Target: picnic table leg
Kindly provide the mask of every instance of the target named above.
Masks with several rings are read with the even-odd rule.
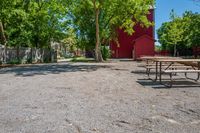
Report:
[[[172,80],[173,73],[170,73],[170,82],[168,87],[170,87],[171,89],[173,82],[173,78]]]
[[[146,61],[146,72],[149,78],[149,75],[150,71],[148,67],[149,65],[148,58]]]
[[[156,60],[156,71],[155,76],[156,74],[155,81],[157,81],[158,75],[158,62]]]
[[[198,70],[200,70],[200,62],[198,62]],[[200,76],[200,73],[198,71],[198,76],[197,80],[199,80]]]
[[[187,75],[187,73],[185,73],[185,77],[188,79],[193,80],[197,82],[200,78],[200,72],[197,72],[197,78],[196,79],[192,78],[189,78]],[[200,62],[199,61],[197,66],[199,71],[200,69]],[[187,68],[187,70],[188,70],[188,69]]]
[[[159,78],[161,84],[162,81],[162,62],[160,62],[159,71],[159,75],[160,77]]]
[[[166,86],[167,87],[171,88],[172,86],[172,81],[173,83],[172,78],[172,73],[170,73],[170,83],[171,84],[167,85],[163,83],[162,82],[162,62],[160,60],[159,69],[159,78],[160,84],[162,84]]]

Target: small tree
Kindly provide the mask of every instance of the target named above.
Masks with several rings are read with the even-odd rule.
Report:
[[[180,27],[182,26],[180,20],[177,18],[175,19],[174,20],[169,27],[169,31],[167,35],[168,37],[168,44],[170,44],[174,46],[174,56],[178,55],[177,54],[177,45],[181,42],[183,41],[183,35],[184,31],[183,28]]]
[[[163,50],[169,50],[168,47],[169,43],[168,45],[168,34],[170,23],[169,22],[165,22],[165,24],[164,22],[158,30],[157,29],[157,33],[159,40],[158,41],[161,45],[162,43],[161,48]]]
[[[173,10],[172,10],[170,14],[170,19],[173,21],[164,23],[163,24],[159,30],[158,28],[158,32],[159,42],[164,45],[164,47],[174,46],[173,47],[173,55],[176,56],[177,54],[177,45],[181,43],[182,41],[183,43],[184,37],[183,35],[184,33],[183,23],[181,18],[177,17]]]

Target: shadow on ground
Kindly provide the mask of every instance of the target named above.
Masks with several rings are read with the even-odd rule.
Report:
[[[143,86],[150,87],[154,89],[169,89],[169,87],[168,87],[170,82],[169,78],[169,74],[162,74],[162,83],[161,83],[158,81],[154,82],[156,81],[150,80],[152,79],[156,78],[155,77],[156,72],[155,71],[151,72],[149,77],[147,77],[147,75],[146,71],[142,70],[135,70],[130,72],[134,74],[146,76],[146,79],[138,79],[137,83],[138,83]],[[176,75],[175,79],[174,77],[173,86],[170,88],[186,88],[195,87],[199,88],[200,86],[200,81],[196,82],[185,78],[180,78],[179,75]]]
[[[135,71],[131,71],[131,73],[141,75],[142,74],[143,75],[147,75],[147,72],[144,70],[133,70]],[[155,77],[156,72],[154,71],[152,71],[151,70],[150,75],[154,75]],[[168,75],[169,77],[169,74],[164,73],[161,75]]]
[[[79,65],[70,64],[64,63],[66,64],[51,64],[35,65],[27,66],[15,67],[0,69],[0,74],[7,74],[14,73],[16,77],[17,76],[23,76],[25,77],[37,75],[57,74],[67,72],[90,72],[95,71],[101,68],[108,68],[111,66],[101,65],[83,65],[77,64]]]
[[[138,79],[137,83],[138,83],[143,86],[150,87],[154,89],[169,89],[169,87],[165,86],[168,85],[170,81],[168,80],[170,79],[163,79],[162,84],[158,81],[155,81],[157,82],[150,80],[152,79]],[[173,86],[171,88],[186,88],[195,87],[199,88],[200,87],[200,83],[198,82],[191,81],[184,78],[178,78],[180,79],[175,79],[177,80],[173,81]]]

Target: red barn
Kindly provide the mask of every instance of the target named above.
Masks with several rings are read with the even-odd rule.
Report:
[[[147,28],[142,27],[138,24],[134,27],[135,33],[132,35],[131,36],[124,32],[123,29],[118,29],[118,38],[119,44],[117,44],[113,42],[110,43],[110,48],[112,52],[112,58],[129,58],[138,59],[140,56],[145,55],[151,55],[153,56],[155,54],[154,49],[155,49],[154,42],[155,42],[154,35],[154,26]],[[152,22],[154,22],[154,9],[151,9],[150,12],[149,16],[148,14],[148,19]]]

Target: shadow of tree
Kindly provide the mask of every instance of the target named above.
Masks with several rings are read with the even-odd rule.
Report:
[[[21,76],[25,77],[37,75],[57,74],[61,73],[70,72],[90,72],[95,71],[101,68],[109,68],[111,67],[107,65],[103,65],[87,64],[69,64],[66,63],[62,64],[45,64],[33,65],[25,66],[15,67],[0,69],[0,74],[7,74],[14,73],[16,77],[17,76]]]

